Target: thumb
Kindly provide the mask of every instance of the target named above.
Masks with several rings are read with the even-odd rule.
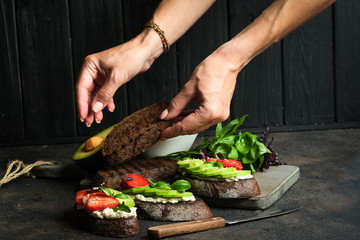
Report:
[[[108,105],[108,104],[112,99],[117,89],[114,84],[110,83],[112,82],[108,80],[109,81],[105,81],[104,85],[101,87],[94,97],[93,101],[92,110],[96,113],[102,110],[103,110],[104,107]]]
[[[166,109],[161,113],[160,118],[160,119],[165,120],[169,120],[174,118],[178,116],[183,110],[191,101],[192,99],[192,95],[185,93],[185,91],[181,90],[171,101]]]

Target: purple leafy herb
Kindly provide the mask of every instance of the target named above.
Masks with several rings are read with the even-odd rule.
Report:
[[[224,160],[224,158],[222,154],[221,153],[217,153],[217,155],[220,160]]]
[[[261,167],[260,166],[260,171],[263,171],[263,169],[268,169],[270,166],[275,165],[281,165],[283,164],[279,161],[277,152],[273,149],[271,145],[274,139],[272,138],[270,142],[266,147],[272,152],[264,154],[264,161]]]
[[[206,149],[201,148],[199,151],[203,159],[207,159],[208,158],[207,154]]]
[[[266,144],[267,139],[269,134],[269,127],[265,124],[264,123],[265,129],[262,135],[260,136],[259,141],[264,144]]]

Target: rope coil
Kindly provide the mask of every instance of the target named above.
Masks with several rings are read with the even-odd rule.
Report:
[[[27,164],[29,165],[24,164],[21,160],[16,160],[9,163],[8,167],[4,176],[0,181],[0,189],[3,184],[4,184],[9,182],[15,179],[24,174],[28,177],[36,178],[34,177],[36,176],[32,175],[31,175],[30,171],[35,167],[42,165],[50,165],[54,164],[54,162],[42,161],[38,161],[32,164]]]

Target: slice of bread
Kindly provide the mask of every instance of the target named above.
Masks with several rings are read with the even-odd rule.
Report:
[[[211,210],[206,204],[203,200],[197,198],[196,201],[189,202],[167,203],[156,203],[134,200],[137,207],[137,213],[139,218],[148,219],[159,221],[183,221],[198,220],[212,217],[213,215]]]
[[[215,181],[201,180],[193,178],[182,178],[190,182],[191,186],[192,186],[191,191],[197,196],[220,198],[239,198],[237,199],[256,197],[254,196],[260,195],[260,189],[257,182],[255,178],[245,179],[237,181],[232,182],[222,181]]]
[[[95,218],[89,215],[86,211],[80,210],[76,210],[78,214],[78,219],[84,228],[93,233],[99,235],[109,237],[127,237],[137,235],[139,232],[139,225],[137,217],[124,218],[116,219],[103,219]]]
[[[125,162],[117,166],[118,167],[105,166],[96,173],[93,178],[93,186],[102,186],[117,189],[119,189],[122,180],[126,174],[137,174],[146,178],[149,178],[155,181],[159,181],[160,180],[164,181],[173,179],[176,174],[178,168],[177,165],[176,160],[166,159],[157,159],[134,159],[130,161]]]
[[[164,121],[159,119],[160,113],[169,105],[163,101],[162,103],[154,104],[140,110],[124,118],[107,136],[104,141],[102,149],[102,153],[107,163],[112,166],[117,166],[124,162],[134,158],[138,155],[143,152],[159,140],[160,135],[163,130],[171,125],[173,121]]]

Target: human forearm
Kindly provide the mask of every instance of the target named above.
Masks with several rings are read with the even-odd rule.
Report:
[[[277,0],[271,5],[255,20],[231,40],[219,48],[216,52],[222,54],[234,67],[238,72],[250,61],[256,56],[274,43],[280,40],[292,31],[297,28],[332,4],[336,0]]]
[[[183,35],[212,5],[216,0],[163,0],[156,9],[151,20],[160,26],[160,27],[165,33],[166,38],[169,44],[171,45]],[[150,58],[151,63],[154,60],[163,53],[163,48],[161,40],[156,32],[149,28],[145,28],[136,38],[145,46],[151,57]]]
[[[160,4],[156,10],[152,19],[155,22],[160,25],[163,30],[165,31],[167,39],[171,45],[173,43],[178,39],[209,9],[216,0],[163,0]]]

